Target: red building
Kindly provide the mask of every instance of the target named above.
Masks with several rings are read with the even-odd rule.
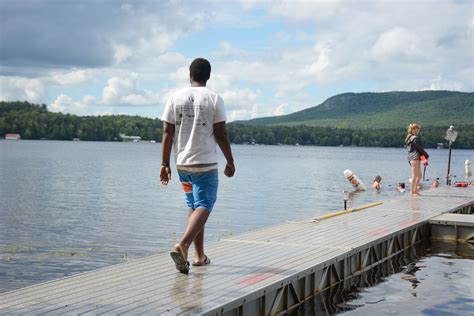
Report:
[[[12,134],[5,134],[5,139],[8,140],[17,140],[21,139],[21,138],[20,134],[14,134],[10,133]]]

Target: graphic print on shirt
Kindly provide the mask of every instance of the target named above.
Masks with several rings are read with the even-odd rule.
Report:
[[[190,95],[188,99],[185,104],[179,105],[176,106],[176,124],[182,133],[190,134],[194,127],[194,133],[199,134],[206,133],[208,128],[207,124],[204,119],[204,115],[208,105],[208,99],[206,96],[200,99],[195,99],[194,95]]]

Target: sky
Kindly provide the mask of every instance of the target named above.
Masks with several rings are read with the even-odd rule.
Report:
[[[331,96],[348,92],[368,92],[434,90],[474,91],[474,1],[464,0],[367,1],[317,0],[168,0],[0,0],[0,101],[22,100],[47,105],[50,111],[84,115],[128,114],[159,118],[171,93],[189,85],[189,65],[194,58],[203,57],[211,61],[212,71],[208,86],[223,97],[229,121],[287,114],[318,105]]]

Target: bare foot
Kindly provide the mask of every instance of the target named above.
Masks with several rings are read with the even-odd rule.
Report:
[[[204,254],[201,256],[200,256],[197,254],[195,254],[194,259],[194,263],[200,263],[198,264],[206,263],[204,262],[208,259],[206,255]]]
[[[411,196],[413,197],[415,197],[422,196],[418,193],[412,193]]]
[[[175,245],[174,248],[175,251],[181,253],[183,256],[185,260],[187,260],[188,254],[188,249],[178,243],[178,244]]]

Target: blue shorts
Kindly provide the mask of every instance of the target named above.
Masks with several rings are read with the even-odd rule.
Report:
[[[218,178],[218,170],[211,170],[211,171],[199,173],[195,173],[186,171],[178,171],[179,178],[185,195],[185,201],[188,207],[194,210],[198,208],[204,208],[210,213],[212,210],[217,198]]]

